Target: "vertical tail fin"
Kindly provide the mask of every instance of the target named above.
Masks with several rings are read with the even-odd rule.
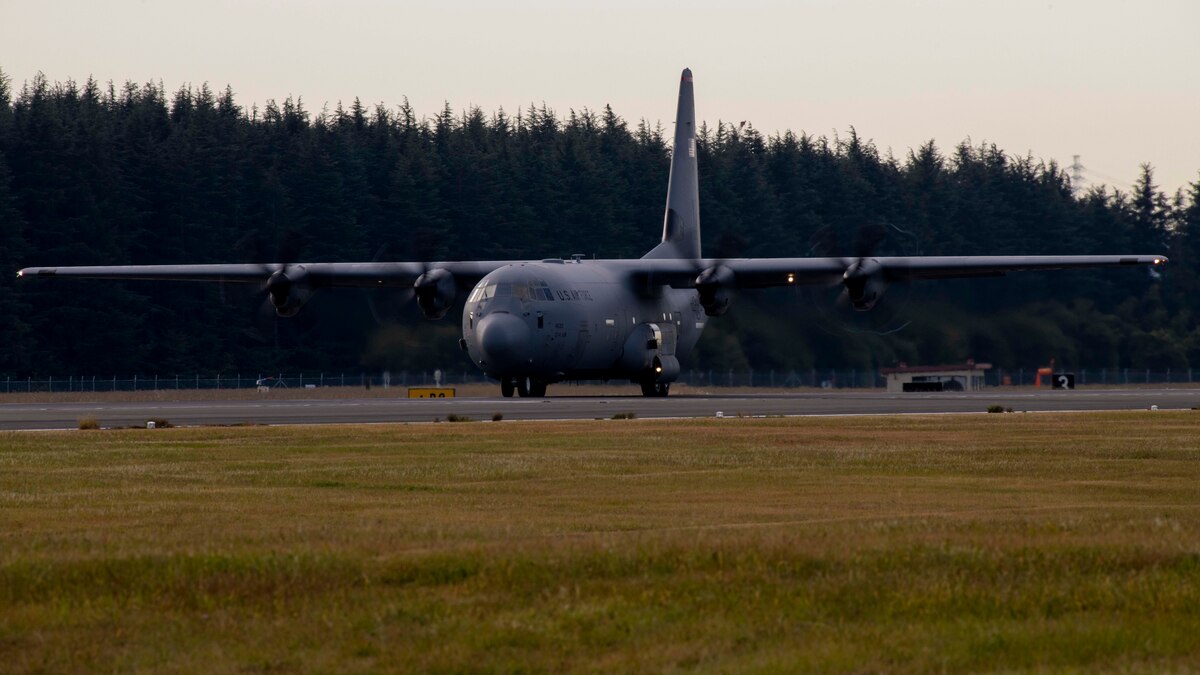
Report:
[[[696,128],[692,74],[690,69],[684,69],[681,78],[675,126],[675,132],[664,221],[662,242],[643,257],[648,258],[680,258],[697,259],[701,257],[698,193],[698,177],[696,157]]]

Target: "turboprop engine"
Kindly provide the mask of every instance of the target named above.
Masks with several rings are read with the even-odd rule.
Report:
[[[293,317],[312,296],[313,290],[307,281],[307,270],[301,265],[283,267],[270,275],[265,286],[271,304],[280,317]]]
[[[727,312],[731,304],[734,281],[734,275],[731,269],[723,265],[715,265],[704,270],[696,279],[694,284],[699,296],[699,301],[707,316],[721,316]]]
[[[886,289],[886,283],[882,277],[882,267],[876,260],[869,258],[857,260],[849,266],[843,275],[844,295],[850,302],[855,310],[864,311],[872,309],[878,301]]]
[[[416,279],[413,286],[418,306],[427,319],[441,319],[447,313],[454,301],[456,292],[455,281],[451,273],[444,269],[427,270]]]

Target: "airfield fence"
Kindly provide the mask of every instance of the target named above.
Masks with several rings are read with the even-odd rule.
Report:
[[[461,370],[426,370],[373,373],[360,372],[273,374],[224,374],[97,376],[2,376],[1,391],[9,393],[248,389],[252,388],[396,387],[444,385],[451,386],[492,382],[480,372]],[[886,387],[885,378],[877,372],[857,369],[755,370],[692,369],[682,372],[677,382],[699,387],[723,387],[865,389]],[[1145,384],[1150,385],[1193,383],[1193,369],[1172,369],[1162,370],[1120,368],[1116,369],[1064,369],[1075,374],[1077,386],[1091,385],[1112,386]],[[1034,384],[1036,369],[993,369],[985,372],[985,386],[1025,386]],[[601,384],[601,381],[579,381],[564,384]]]

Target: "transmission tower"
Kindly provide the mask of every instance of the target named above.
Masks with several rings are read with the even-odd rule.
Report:
[[[1084,180],[1083,172],[1085,168],[1080,161],[1080,155],[1077,154],[1073,156],[1073,161],[1069,168],[1071,171],[1071,188],[1073,193],[1077,192],[1082,188]]]

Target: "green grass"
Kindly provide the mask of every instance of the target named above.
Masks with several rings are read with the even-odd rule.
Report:
[[[122,671],[666,671],[1187,671],[1200,669],[1200,421],[1196,412],[1101,414],[476,424],[350,427],[185,429],[0,434],[0,671]]]

